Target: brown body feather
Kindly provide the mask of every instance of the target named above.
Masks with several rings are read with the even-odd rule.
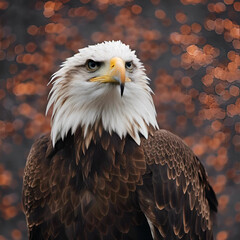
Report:
[[[214,193],[208,182],[204,168],[192,152],[178,137],[164,130],[155,131],[147,140],[143,138],[139,147],[130,136],[120,140],[117,134],[110,134],[95,127],[96,131],[88,132],[87,136],[83,137],[83,132],[79,128],[74,136],[69,134],[64,141],[58,141],[54,149],[49,136],[44,136],[35,142],[30,152],[24,172],[23,195],[23,204],[29,230],[29,239],[77,239],[81,240],[102,239],[152,239],[152,233],[155,239],[212,239],[213,215],[217,208],[217,201]],[[149,228],[147,220],[151,223]]]

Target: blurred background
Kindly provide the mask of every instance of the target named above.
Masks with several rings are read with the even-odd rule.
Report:
[[[137,0],[61,0],[57,1],[27,0],[0,0],[0,240],[12,239],[14,240],[27,239],[26,223],[21,205],[21,194],[23,170],[31,144],[40,135],[50,131],[50,119],[45,114],[48,93],[51,88],[47,84],[51,76],[65,59],[77,52],[79,48],[106,40],[121,40],[135,49],[138,56],[144,63],[148,75],[151,79],[151,86],[155,92],[154,99],[158,114],[159,127],[169,130],[180,136],[190,146],[206,168],[212,185],[218,197],[219,209],[215,234],[217,240],[235,240],[240,239],[240,85],[240,27],[240,1],[228,0]]]

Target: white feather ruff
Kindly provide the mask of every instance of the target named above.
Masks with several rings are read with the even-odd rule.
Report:
[[[134,51],[131,51],[129,47],[119,41],[111,41],[102,43],[84,48],[72,57],[67,59],[63,64],[61,69],[54,74],[52,80],[53,86],[51,90],[46,112],[53,106],[51,137],[54,146],[57,141],[64,138],[71,129],[73,135],[79,126],[83,127],[86,130],[94,126],[95,122],[102,122],[103,129],[110,133],[115,132],[122,138],[130,134],[138,145],[140,142],[139,132],[148,139],[148,125],[158,128],[156,120],[156,113],[151,94],[152,92],[148,85],[148,79],[144,71],[142,64],[136,56]],[[126,61],[134,61],[135,69],[132,73],[126,71],[126,75],[133,81],[126,82],[123,95],[121,98],[119,85],[107,83],[89,82],[88,80],[103,73],[109,65],[109,60],[114,57],[119,57]],[[103,67],[94,73],[89,73],[84,66],[85,63],[89,58],[95,61],[104,62]]]

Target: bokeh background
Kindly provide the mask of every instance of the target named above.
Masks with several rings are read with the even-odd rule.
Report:
[[[26,158],[33,140],[42,134],[50,131],[50,119],[45,114],[48,93],[50,88],[47,84],[51,76],[65,59],[77,52],[79,48],[106,40],[119,39],[131,46],[145,65],[148,76],[152,79],[151,86],[155,92],[154,99],[158,114],[159,126],[175,133],[184,139],[202,161],[208,172],[210,181],[218,197],[219,209],[215,234],[217,240],[235,240],[240,239],[240,85],[240,27],[240,2],[232,0],[147,0],[143,1],[125,0],[62,0],[57,1],[27,0],[0,0],[0,240],[12,239],[16,240],[27,239],[27,233],[25,220],[21,205],[22,176]]]

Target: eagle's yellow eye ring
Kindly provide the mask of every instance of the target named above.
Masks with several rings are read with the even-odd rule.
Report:
[[[129,62],[125,62],[125,67],[128,71],[132,71],[134,67],[134,66],[132,61],[127,61]]]
[[[99,69],[101,65],[101,63],[99,62],[97,62],[93,60],[88,60],[85,65],[87,70],[91,72],[93,72]]]

